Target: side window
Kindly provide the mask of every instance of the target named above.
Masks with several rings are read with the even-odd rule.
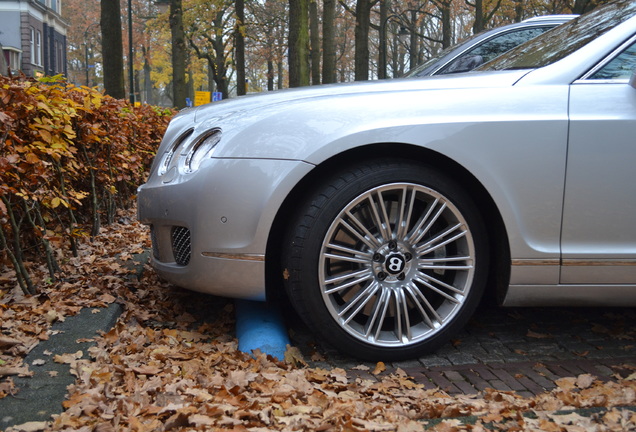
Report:
[[[465,59],[469,58],[475,63],[474,68],[497,57],[525,42],[538,36],[553,27],[538,27],[536,28],[529,28],[516,30],[494,37],[462,54],[461,56],[455,59],[448,65],[441,70],[438,74],[446,74],[458,72],[467,70],[462,66],[468,61]]]
[[[636,67],[636,43],[634,43],[626,49],[595,73],[588,78],[590,79],[608,80],[621,79],[629,79]]]

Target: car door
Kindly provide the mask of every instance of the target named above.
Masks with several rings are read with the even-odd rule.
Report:
[[[571,85],[570,104],[570,126],[562,230],[562,255],[561,284],[636,284],[636,84],[629,82],[636,64],[636,36],[611,57]]]

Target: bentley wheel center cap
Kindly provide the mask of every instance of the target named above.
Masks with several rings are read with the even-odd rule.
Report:
[[[403,255],[395,253],[397,254],[392,254],[388,256],[385,262],[385,267],[387,272],[392,275],[396,275],[402,273],[404,270],[406,265],[406,261]]]

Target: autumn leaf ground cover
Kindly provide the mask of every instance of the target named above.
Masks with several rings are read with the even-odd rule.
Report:
[[[234,333],[233,304],[228,300],[182,291],[159,280],[148,266],[139,280],[129,265],[134,255],[150,248],[147,230],[134,220],[134,211],[119,211],[117,224],[101,228],[100,236],[81,246],[79,257],[62,262],[65,278],[48,284],[46,267],[33,276],[42,291],[37,296],[23,296],[11,271],[1,275],[0,316],[2,335],[0,342],[0,397],[19,397],[11,377],[15,374],[28,375],[33,365],[23,365],[22,358],[35,344],[49,337],[51,324],[76,313],[82,308],[100,308],[117,301],[125,310],[113,329],[96,339],[96,346],[90,349],[91,360],[80,359],[75,353],[57,356],[55,361],[68,364],[76,377],[63,404],[65,411],[47,422],[14,427],[7,430],[105,431],[219,430],[226,431],[418,431],[427,429],[439,431],[481,430],[612,431],[636,430],[636,375],[634,371],[611,382],[602,382],[589,375],[560,379],[555,390],[528,399],[511,392],[488,390],[477,395],[451,396],[438,389],[427,390],[399,369],[390,373],[380,364],[372,373],[375,379],[364,379],[342,368],[323,369],[311,366],[292,348],[283,362],[259,353],[252,356],[238,351]]]

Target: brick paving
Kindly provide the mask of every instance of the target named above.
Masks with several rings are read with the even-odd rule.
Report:
[[[619,375],[621,370],[627,370],[624,365],[636,366],[636,356],[617,359],[591,360],[584,359],[541,363],[526,362],[465,365],[448,366],[425,368],[408,368],[404,371],[417,382],[430,389],[439,388],[452,395],[457,394],[474,394],[489,388],[502,391],[514,391],[523,396],[530,396],[540,394],[556,387],[555,381],[560,378],[578,375],[582,373],[588,373],[603,381],[608,381],[614,379]]]
[[[459,336],[434,353],[412,360],[387,364],[387,374],[400,369],[427,388],[439,388],[450,394],[474,394],[489,388],[505,391],[513,391],[522,396],[532,396],[555,388],[559,378],[590,374],[604,381],[631,374],[636,370],[636,308],[500,308],[492,306],[481,306],[474,317]],[[375,366],[341,354],[323,342],[315,340],[309,331],[301,325],[291,325],[292,342],[310,357],[312,352],[319,353],[324,360],[312,362],[313,366],[346,368],[350,377],[377,379],[371,372]]]

